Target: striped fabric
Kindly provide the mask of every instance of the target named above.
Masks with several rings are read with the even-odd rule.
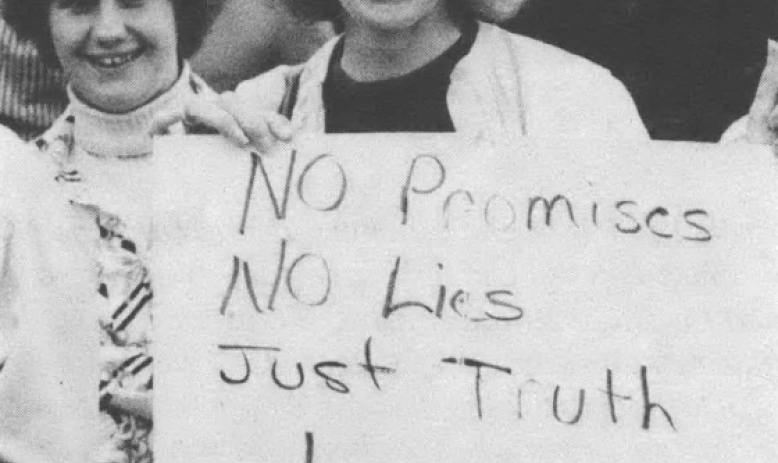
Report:
[[[135,243],[127,237],[119,218],[100,210],[94,210],[100,235],[99,282],[98,290],[107,303],[99,318],[102,335],[101,345],[103,366],[100,384],[100,411],[111,419],[105,419],[108,429],[112,429],[111,444],[104,446],[96,456],[96,463],[153,463],[153,449],[151,439],[152,422],[147,418],[133,413],[118,405],[127,400],[138,400],[150,403],[153,389],[153,361],[150,350],[151,304],[153,294],[148,270],[142,259],[138,257]]]
[[[48,128],[63,111],[67,105],[67,99],[64,80],[60,70],[47,65],[42,62],[34,45],[28,41],[19,38],[15,32],[4,20],[0,19],[0,123],[10,128],[26,140],[32,139]]]

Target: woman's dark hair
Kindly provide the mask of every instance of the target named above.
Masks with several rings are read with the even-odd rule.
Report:
[[[287,0],[288,7],[293,14],[300,19],[307,22],[328,21],[334,23],[338,32],[342,32],[343,26],[343,15],[344,13],[339,0]],[[448,5],[453,15],[458,18],[477,16],[475,12],[468,6],[464,0],[447,0]]]
[[[57,58],[52,40],[49,19],[51,4],[54,0],[3,0],[2,15],[6,22],[14,28],[20,37],[30,40],[35,44],[42,59],[49,64],[58,64]],[[169,0],[173,4],[178,42],[178,53],[180,58],[189,58],[200,46],[210,24],[207,6],[207,0]]]

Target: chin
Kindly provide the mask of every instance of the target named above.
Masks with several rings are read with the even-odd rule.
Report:
[[[105,94],[95,99],[96,103],[92,105],[97,107],[97,108],[109,113],[114,113],[118,114],[130,112],[146,104],[148,99],[139,95],[128,95],[126,91],[112,94]]]
[[[407,5],[390,3],[385,5],[372,5],[365,11],[363,11],[363,20],[368,23],[374,28],[389,31],[400,30],[410,28],[416,24],[430,13],[424,10],[420,10],[417,5],[411,3]]]
[[[373,27],[380,30],[388,31],[399,31],[413,27],[419,20],[415,17],[407,17],[391,15],[389,16],[374,18],[370,18],[370,21]]]

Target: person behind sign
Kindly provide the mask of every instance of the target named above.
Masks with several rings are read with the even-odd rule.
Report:
[[[47,132],[33,142],[45,159],[57,169],[49,178],[82,216],[84,231],[92,241],[91,252],[96,259],[96,271],[90,287],[102,300],[99,315],[101,377],[99,383],[99,408],[101,412],[102,444],[95,461],[130,463],[152,461],[151,430],[152,365],[150,328],[153,293],[147,262],[149,247],[151,199],[150,170],[152,141],[147,131],[155,112],[181,107],[191,95],[209,93],[204,83],[191,72],[185,60],[196,50],[207,28],[206,0],[5,0],[4,18],[21,34],[35,42],[44,59],[61,67],[68,80],[69,107]],[[184,131],[179,125],[170,130]]]
[[[492,6],[507,3],[499,0],[404,0],[388,2],[375,0],[295,0],[289,5],[306,20],[334,20],[344,33],[326,44],[301,68],[282,67],[239,85],[235,91],[222,94],[217,104],[190,104],[184,117],[214,127],[240,144],[248,138],[259,146],[291,138],[292,129],[310,133],[368,132],[457,132],[495,139],[514,133],[538,137],[568,137],[649,139],[629,92],[608,71],[588,61],[547,44],[508,32],[478,19]],[[290,109],[292,126],[273,114],[293,92],[295,102]],[[158,121],[161,127],[175,119],[173,114],[168,121]],[[296,92],[286,91],[294,85]]]

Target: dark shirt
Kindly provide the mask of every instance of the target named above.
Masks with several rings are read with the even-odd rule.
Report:
[[[451,74],[456,65],[470,50],[475,40],[478,24],[472,23],[465,26],[459,39],[440,55],[420,68],[405,75],[384,80],[364,82],[357,81],[348,76],[342,67],[343,38],[336,44],[329,64],[328,73],[323,86],[323,101],[325,112],[325,133],[396,132],[453,132],[454,128],[447,105],[446,97],[450,83]]]

